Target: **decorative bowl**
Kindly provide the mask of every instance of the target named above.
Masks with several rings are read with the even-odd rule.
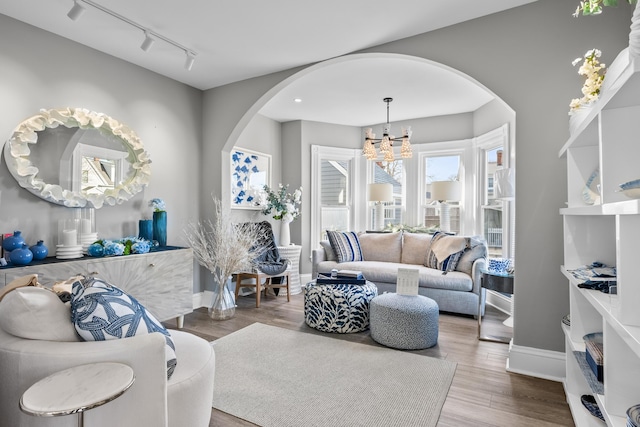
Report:
[[[625,190],[635,188],[640,188],[640,179],[636,179],[619,185],[619,187],[623,190]]]
[[[639,426],[640,424],[640,403],[629,408],[626,413],[627,415],[627,421],[632,423],[633,426]]]
[[[618,190],[627,197],[633,199],[639,199],[640,197],[640,188],[628,188],[630,189]]]

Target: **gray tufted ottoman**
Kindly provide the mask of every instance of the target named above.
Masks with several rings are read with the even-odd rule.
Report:
[[[365,285],[343,284],[317,284],[313,282],[308,283],[304,289],[304,307],[305,321],[308,326],[324,332],[350,333],[363,331],[369,328],[369,306],[372,299],[377,296],[377,288],[375,284],[367,281]]]
[[[437,344],[438,336],[439,308],[437,303],[432,299],[418,295],[414,296],[400,295],[393,293],[385,293],[374,298],[370,304],[370,332],[373,340],[383,345],[394,348],[408,350],[414,350],[432,347]]]

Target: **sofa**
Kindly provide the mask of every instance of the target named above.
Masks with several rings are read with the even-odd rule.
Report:
[[[486,267],[487,249],[486,241],[478,236],[453,236],[438,232],[434,234],[410,233],[401,231],[389,233],[354,232],[342,233],[328,231],[329,239],[321,242],[321,247],[312,250],[312,277],[316,278],[318,274],[330,275],[332,269],[361,271],[366,279],[377,285],[379,294],[386,292],[395,292],[398,268],[411,268],[419,270],[419,284],[418,293],[436,301],[440,311],[468,315],[477,317],[479,304],[484,315],[485,293],[481,286],[481,270]]]
[[[51,374],[78,365],[99,362],[119,362],[130,366],[134,372],[135,380],[131,388],[118,398],[102,406],[89,410],[85,414],[86,425],[97,427],[179,426],[207,427],[210,423],[215,369],[215,355],[212,346],[207,341],[192,334],[175,330],[169,331],[175,347],[177,364],[167,380],[166,339],[161,332],[146,333],[124,338],[101,341],[81,341],[70,319],[71,309],[51,290],[35,286],[23,286],[7,292],[0,301],[0,376],[2,383],[0,390],[0,427],[77,426],[77,416],[37,417],[21,412],[18,403],[22,394],[33,384]]]

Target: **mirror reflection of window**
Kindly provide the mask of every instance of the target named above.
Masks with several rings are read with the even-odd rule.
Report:
[[[116,186],[114,179],[116,175],[116,162],[111,159],[107,159],[96,157],[82,156],[81,191],[87,194],[103,194],[106,190],[115,188]]]

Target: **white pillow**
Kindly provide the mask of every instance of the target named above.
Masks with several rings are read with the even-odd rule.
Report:
[[[26,339],[71,342],[80,340],[71,321],[70,306],[62,302],[55,293],[47,289],[33,286],[28,286],[15,289],[5,295],[0,302],[0,327],[9,334]]]

